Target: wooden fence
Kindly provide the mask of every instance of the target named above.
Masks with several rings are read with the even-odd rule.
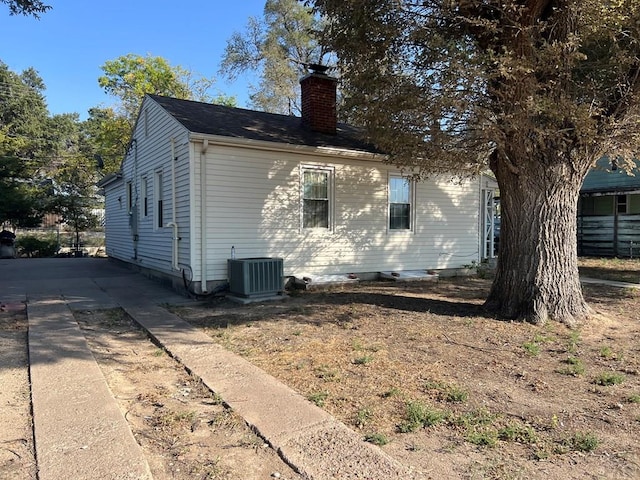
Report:
[[[577,240],[578,252],[579,256],[616,257],[636,258],[640,257],[640,214],[630,214],[624,215],[620,214],[616,216],[612,215],[606,216],[584,216],[578,217],[578,236]]]

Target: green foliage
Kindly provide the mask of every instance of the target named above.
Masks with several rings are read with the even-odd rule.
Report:
[[[380,395],[384,398],[389,398],[401,395],[402,393],[400,389],[396,387],[391,388]]]
[[[534,341],[530,341],[522,344],[522,348],[530,355],[533,356],[538,356],[540,353],[540,347],[538,343]]]
[[[328,392],[323,391],[321,392],[314,392],[310,393],[307,397],[308,400],[315,404],[319,407],[322,407],[324,404],[329,395]]]
[[[454,385],[450,385],[444,382],[431,380],[426,382],[424,386],[426,390],[436,391],[440,397],[445,401],[453,403],[460,403],[468,401],[468,392]]]
[[[578,331],[572,331],[570,335],[569,341],[568,343],[567,350],[568,352],[573,354],[577,353],[578,347],[581,341],[580,336],[580,332]]]
[[[320,19],[313,14],[312,10],[297,0],[266,0],[263,19],[250,18],[244,32],[235,32],[228,41],[220,68],[221,73],[233,80],[240,74],[251,71],[256,72],[260,78],[259,86],[253,87],[250,96],[252,107],[273,113],[292,114],[300,113],[301,108],[299,100],[299,80],[306,72],[305,65],[327,61],[329,56],[318,42],[318,33],[322,24]]]
[[[538,438],[535,429],[530,426],[515,422],[499,429],[498,430],[498,438],[503,441],[518,442],[524,444],[533,444],[537,442]]]
[[[358,428],[363,428],[373,416],[373,412],[368,408],[362,408],[358,410],[356,417],[355,423]]]
[[[134,54],[128,54],[106,62],[101,67],[104,73],[98,80],[99,85],[108,93],[120,99],[123,116],[132,123],[138,113],[140,105],[145,94],[156,94],[178,98],[209,102],[217,99],[207,93],[214,84],[214,80],[203,77],[198,77],[194,73],[179,66],[171,66],[165,58],[148,55],[144,57]],[[219,103],[235,105],[235,99],[222,95],[218,95]]]
[[[353,360],[353,363],[357,365],[366,365],[372,362],[374,358],[372,355],[364,355],[359,357],[358,357]]]
[[[16,246],[20,255],[28,256],[28,258],[41,257],[50,257],[55,255],[58,246],[55,238],[43,238],[43,239],[33,236],[25,236],[23,237],[19,237],[16,242]]]
[[[119,115],[111,108],[100,108],[96,107],[89,110],[89,115],[86,121],[81,126],[83,134],[91,147],[91,151],[89,157],[101,161],[102,165],[102,174],[104,175],[118,171],[122,160],[125,154],[131,138],[131,126],[126,117]]]
[[[421,428],[432,426],[437,424],[445,420],[446,416],[444,412],[432,408],[419,401],[411,401],[406,404],[405,411],[404,421],[398,425],[398,431],[402,433],[414,432]]]
[[[378,433],[373,433],[365,436],[365,441],[373,444],[379,446],[383,446],[389,443],[388,439],[387,438],[384,434]]]
[[[50,140],[56,133],[49,120],[43,94],[44,84],[36,71],[30,68],[19,74],[10,71],[6,65],[0,61],[0,84],[5,87],[0,89],[0,224],[9,223],[18,227],[33,227],[39,224],[45,209],[45,191],[41,186],[46,179],[44,175],[53,146]]]
[[[581,359],[573,356],[569,356],[564,362],[568,366],[559,369],[559,373],[567,375],[578,376],[585,374],[585,366]]]
[[[624,381],[624,375],[613,372],[603,372],[593,379],[593,383],[597,385],[604,386],[610,386],[623,383]]]
[[[594,450],[599,446],[601,442],[594,434],[590,433],[582,433],[578,432],[569,438],[565,440],[564,444],[572,450],[582,452],[590,452]]]
[[[28,16],[30,15],[36,18],[39,18],[40,14],[45,13],[52,7],[43,3],[41,0],[0,0],[1,3],[7,4],[11,15],[23,15]]]
[[[494,447],[497,443],[498,437],[498,433],[493,429],[473,429],[468,432],[467,433],[465,438],[471,443],[478,446]]]
[[[628,397],[628,402],[631,403],[640,403],[640,394],[633,394]]]
[[[603,346],[600,350],[600,356],[605,359],[612,359],[616,358],[616,355],[612,348],[608,346]]]
[[[454,423],[467,429],[472,429],[481,426],[487,426],[492,425],[497,418],[497,415],[492,413],[485,409],[478,409],[467,413],[466,413],[454,419]]]

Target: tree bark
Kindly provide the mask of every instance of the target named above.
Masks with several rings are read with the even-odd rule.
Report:
[[[561,161],[553,163],[541,162],[516,162],[520,165],[526,165],[527,170],[516,169],[511,162],[497,161],[492,166],[497,178],[501,194],[501,234],[496,275],[485,306],[500,316],[510,319],[522,319],[539,325],[551,319],[572,326],[587,319],[591,312],[584,299],[579,278],[577,256],[577,204],[584,173],[573,170],[571,165]]]

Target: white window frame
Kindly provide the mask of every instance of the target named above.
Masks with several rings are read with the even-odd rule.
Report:
[[[416,181],[406,177],[398,173],[389,173],[387,180],[387,203],[386,224],[387,232],[392,234],[403,233],[411,233],[415,231],[416,211],[415,213],[416,197]],[[402,179],[409,185],[409,229],[391,229],[391,183],[392,179]]]
[[[149,198],[148,177],[144,175],[141,180],[142,206],[142,216],[145,218],[149,216]]]
[[[130,180],[126,182],[125,187],[125,204],[127,212],[127,214],[131,215],[132,214],[133,206],[133,182]]]
[[[320,165],[301,165],[299,174],[300,178],[300,230],[306,232],[334,232],[335,206],[335,167]],[[304,172],[321,172],[327,175],[328,188],[327,195],[328,207],[327,205],[328,212],[327,227],[304,227],[304,203],[305,199],[304,190]]]
[[[164,179],[163,170],[161,169],[154,172],[154,183],[153,187],[154,191],[153,202],[153,209],[154,229],[158,230],[164,227],[166,223],[164,219]]]

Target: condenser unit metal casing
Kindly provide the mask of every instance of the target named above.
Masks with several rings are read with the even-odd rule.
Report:
[[[228,270],[229,290],[232,295],[248,298],[252,298],[276,295],[282,293],[284,289],[283,264],[283,258],[245,258],[241,259],[228,259]]]

